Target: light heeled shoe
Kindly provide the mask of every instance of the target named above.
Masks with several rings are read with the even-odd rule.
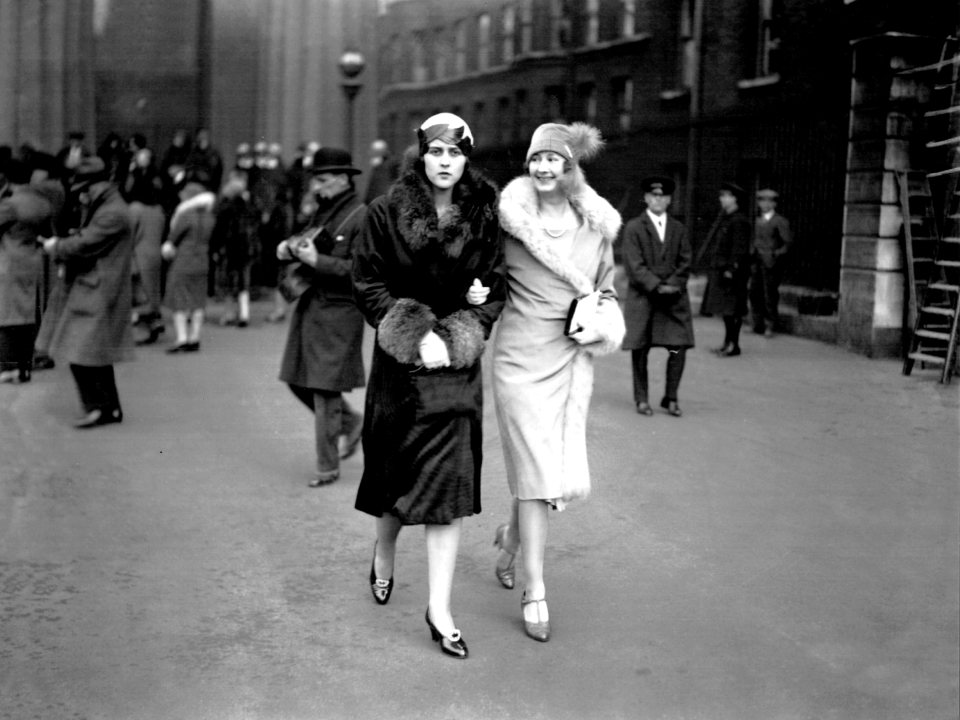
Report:
[[[439,643],[442,652],[458,659],[466,659],[468,656],[468,649],[459,629],[454,629],[450,637],[444,636],[434,625],[431,621],[428,608],[425,614],[425,619],[430,631],[432,640]]]
[[[497,528],[493,545],[503,553],[509,556],[509,562],[505,567],[501,567],[498,557],[498,562],[495,566],[495,574],[502,586],[508,589],[513,589],[515,586],[515,568],[516,552],[511,552],[506,549],[506,538],[509,528],[509,524],[502,524]]]
[[[544,598],[528,600],[524,594],[521,603],[521,608],[523,612],[525,633],[530,637],[540,642],[548,642],[550,635],[550,626],[549,619],[543,620],[544,615],[548,618],[546,601]],[[537,620],[533,622],[527,620],[525,611],[527,607],[535,604],[537,613]]]

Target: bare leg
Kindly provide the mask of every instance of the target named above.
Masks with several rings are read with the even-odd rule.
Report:
[[[520,500],[518,510],[521,554],[523,559],[523,571],[525,584],[524,595],[527,600],[543,599],[545,595],[545,587],[543,569],[548,527],[548,504],[540,500]],[[549,618],[544,616],[545,605],[542,605],[539,621],[545,621]],[[537,604],[527,606],[534,615],[537,611]],[[529,620],[534,623],[539,619],[533,616]]]
[[[450,602],[462,521],[457,519],[448,525],[425,525],[428,565],[429,600],[428,609],[430,618],[438,630],[447,637],[451,636],[456,628],[450,608]]]
[[[385,580],[393,578],[396,547],[397,539],[402,526],[398,518],[386,513],[377,519],[376,524],[377,541],[375,553],[374,568],[376,577]]]

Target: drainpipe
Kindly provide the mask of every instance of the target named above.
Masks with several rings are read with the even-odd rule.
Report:
[[[695,229],[696,218],[694,212],[695,188],[699,181],[698,175],[699,159],[701,102],[702,90],[702,51],[704,0],[691,0],[693,4],[693,41],[694,53],[690,91],[687,172],[685,193],[686,223],[692,234]]]

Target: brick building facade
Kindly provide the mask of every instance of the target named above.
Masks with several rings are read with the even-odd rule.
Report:
[[[750,191],[769,184],[781,191],[780,210],[792,220],[798,240],[787,282],[852,300],[839,308],[851,317],[835,319],[827,336],[868,354],[894,354],[900,350],[889,334],[873,332],[872,323],[896,314],[896,309],[864,306],[864,279],[844,270],[847,170],[851,113],[852,41],[868,35],[908,30],[926,39],[927,55],[939,51],[938,37],[956,27],[956,11],[932,0],[912,3],[815,0],[514,0],[493,5],[483,0],[396,0],[382,4],[380,19],[380,132],[395,148],[408,144],[419,121],[433,112],[448,110],[464,115],[478,139],[477,162],[500,183],[522,171],[522,160],[530,134],[539,122],[584,120],[600,127],[609,144],[605,153],[586,169],[593,185],[629,217],[642,210],[638,179],[653,172],[671,174],[679,183],[672,210],[689,225],[696,248],[717,213],[716,188],[725,179],[734,179]],[[879,70],[865,82],[889,84],[889,71]],[[868,302],[896,305],[897,299],[881,292]]]

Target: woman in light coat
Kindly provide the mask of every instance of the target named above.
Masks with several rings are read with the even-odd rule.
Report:
[[[43,268],[43,256],[38,236],[51,234],[55,217],[63,203],[62,184],[58,181],[45,180],[36,184],[30,183],[30,167],[14,159],[5,170],[13,186],[12,194],[0,201],[0,382],[29,382],[31,377],[34,343],[37,332],[37,295]]]
[[[509,234],[506,241],[508,297],[496,338],[493,360],[494,393],[509,486],[514,499],[510,521],[498,528],[494,543],[500,548],[495,573],[505,587],[513,588],[515,554],[522,552],[525,591],[521,603],[527,635],[542,642],[549,639],[550,630],[543,572],[549,509],[562,510],[567,502],[587,496],[590,488],[585,428],[592,390],[594,357],[617,350],[625,331],[614,288],[613,242],[622,223],[618,212],[587,184],[578,163],[598,153],[602,143],[598,130],[582,123],[541,125],[533,134],[526,158],[528,174],[514,179],[502,191],[499,209],[501,225]],[[595,312],[578,327],[566,328],[571,301],[586,296],[597,301]]]
[[[396,540],[403,525],[425,525],[429,594],[426,620],[432,637],[446,654],[465,659],[468,649],[452,618],[450,600],[462,519],[480,512],[483,399],[481,363],[485,342],[503,305],[504,287],[496,188],[468,166],[474,138],[463,119],[443,112],[426,120],[418,132],[419,156],[386,194],[373,201],[367,212],[364,242],[356,256],[353,275],[357,303],[377,332],[367,393],[363,443],[365,464],[355,508],[376,517],[377,540],[370,575],[371,592],[378,603],[384,605],[392,594]]]
[[[203,176],[188,178],[179,194],[181,201],[177,206],[171,219],[169,236],[160,249],[164,259],[172,261],[168,272],[165,303],[172,312],[176,337],[175,344],[167,349],[168,353],[197,352],[200,348],[200,339],[206,304],[209,261],[209,245],[216,221],[214,209],[217,197],[204,184],[209,181]]]

